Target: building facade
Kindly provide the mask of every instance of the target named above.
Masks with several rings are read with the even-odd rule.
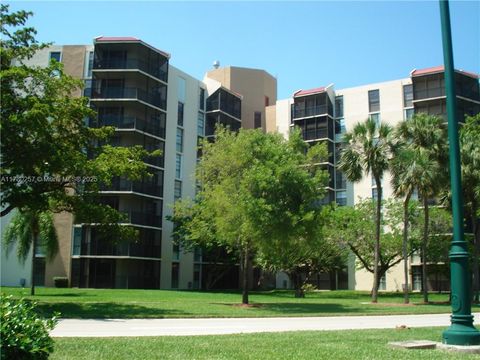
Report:
[[[136,242],[121,243],[100,236],[94,224],[75,223],[72,214],[62,213],[54,217],[60,241],[60,252],[52,262],[46,262],[40,247],[35,252],[35,281],[37,285],[53,286],[53,276],[69,277],[70,286],[104,288],[200,289],[212,286],[219,288],[238,288],[239,268],[235,263],[224,264],[222,270],[212,260],[215,254],[202,253],[201,249],[185,253],[172,240],[173,224],[165,218],[172,214],[174,201],[184,197],[194,198],[197,190],[194,174],[201,151],[199,145],[204,138],[214,142],[215,127],[220,124],[235,131],[241,128],[258,128],[268,132],[278,132],[287,137],[293,127],[299,127],[307,144],[327,143],[330,158],[322,165],[330,176],[324,203],[335,202],[339,205],[353,205],[363,198],[376,197],[376,189],[372,178],[366,177],[356,184],[349,183],[337,168],[342,146],[342,134],[352,129],[355,124],[368,118],[394,125],[409,118],[417,111],[446,117],[445,94],[443,88],[443,68],[439,67],[413,71],[403,79],[338,90],[332,84],[309,90],[299,90],[287,99],[277,100],[277,83],[275,78],[263,70],[237,67],[215,67],[199,80],[171,65],[169,54],[133,37],[98,37],[92,45],[54,46],[40,50],[30,61],[31,65],[46,66],[52,58],[63,63],[65,72],[85,82],[84,96],[90,98],[90,105],[98,114],[97,119],[88,119],[89,127],[113,126],[116,132],[110,141],[111,146],[141,146],[149,151],[160,150],[161,155],[144,158],[152,176],[135,182],[122,178],[115,178],[111,185],[101,188],[101,201],[125,214],[125,224],[136,228],[140,235]],[[373,276],[364,270],[358,270],[353,256],[345,272],[318,275],[312,281],[318,288],[370,290]],[[480,112],[480,99],[477,75],[457,70],[456,80],[460,114],[474,115]],[[17,262],[13,248],[8,256],[2,246],[2,264],[1,283],[5,286],[30,286],[30,260],[22,265]],[[400,266],[391,269],[381,283],[381,289],[395,291],[402,290],[402,271]],[[410,260],[413,289],[417,290],[421,283],[419,257],[413,256]],[[437,278],[430,281],[431,289],[448,289],[445,278]],[[290,283],[285,274],[277,274],[276,288],[290,288]],[[385,199],[393,195],[387,175],[383,181]],[[213,276],[221,270],[223,278],[212,281]],[[2,218],[2,232],[9,220]]]

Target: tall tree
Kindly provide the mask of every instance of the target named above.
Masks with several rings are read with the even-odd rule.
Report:
[[[326,236],[333,242],[344,244],[349,248],[359,261],[359,267],[364,269],[369,272],[374,273],[375,269],[375,258],[374,251],[376,244],[375,234],[376,204],[372,203],[369,199],[365,199],[354,206],[348,206],[336,207],[329,218],[326,232]],[[384,213],[381,219],[381,226],[382,246],[380,250],[378,265],[378,281],[374,286],[378,288],[381,278],[385,275],[388,270],[402,261],[402,240],[403,204],[397,201],[390,200],[383,203],[384,209]],[[407,255],[410,256],[415,249],[417,241],[416,232],[411,232],[409,236]],[[416,210],[415,206],[409,206],[409,217],[412,222],[416,224]]]
[[[15,213],[4,234],[4,242],[7,255],[13,243],[17,242],[17,257],[23,264],[26,260],[31,249],[33,251],[31,261],[31,296],[35,295],[35,251],[40,246],[45,253],[47,260],[52,260],[58,252],[58,237],[53,220],[53,215],[51,212],[35,213],[28,211],[26,212],[19,212]]]
[[[472,265],[474,300],[476,303],[480,302],[480,271],[479,267],[480,251],[480,139],[480,113],[473,117],[467,117],[465,123],[460,129],[460,149],[461,155],[462,185],[466,212],[466,216],[470,218],[473,235],[473,261]]]
[[[17,221],[26,225],[25,231],[31,231],[32,245],[35,241],[38,226],[44,213],[67,211],[75,214],[79,222],[100,224],[98,229],[112,234],[111,238],[128,239],[136,238],[136,231],[131,227],[118,225],[125,215],[99,202],[98,191],[102,185],[110,185],[114,177],[123,176],[131,180],[138,180],[148,175],[147,166],[142,160],[148,153],[141,147],[124,148],[107,145],[108,139],[114,132],[114,128],[88,128],[85,123],[85,118],[95,118],[96,114],[88,107],[88,99],[72,95],[83,86],[82,82],[64,73],[62,64],[52,60],[47,67],[32,66],[29,61],[37,51],[49,45],[38,43],[35,38],[36,29],[24,26],[32,13],[24,11],[9,13],[9,5],[0,6],[1,60],[0,77],[1,95],[0,123],[1,149],[1,216],[5,216],[15,209],[23,216],[30,218],[31,222]]]
[[[377,302],[378,294],[379,275],[381,220],[381,206],[383,195],[382,179],[389,166],[389,162],[394,144],[392,137],[392,129],[389,125],[381,123],[379,127],[373,119],[367,119],[365,122],[356,124],[352,131],[348,132],[344,135],[345,148],[343,149],[338,167],[345,175],[348,180],[354,182],[358,182],[363,178],[365,174],[371,174],[374,179],[377,189],[375,232],[374,260],[373,267],[374,280],[372,290],[372,302]]]
[[[416,179],[411,179],[422,201],[424,217],[423,226],[423,233],[421,249],[422,267],[422,289],[424,302],[428,303],[428,291],[427,280],[428,276],[427,257],[427,253],[429,234],[429,215],[430,201],[436,197],[447,180],[443,164],[447,163],[446,138],[446,131],[444,123],[442,119],[438,117],[422,113],[416,114],[409,120],[401,123],[397,129],[397,134],[401,137],[408,148],[409,155],[402,155],[405,162],[403,171],[407,171],[408,163],[418,171]]]
[[[221,128],[217,130],[215,143],[204,143],[203,155],[198,167],[197,176],[202,186],[195,202],[186,206],[180,201],[175,208],[175,216],[181,217],[186,213],[191,220],[183,223],[186,229],[183,233],[187,240],[214,242],[238,254],[242,270],[242,303],[249,304],[248,294],[249,284],[248,275],[252,262],[258,251],[273,246],[280,246],[302,235],[304,231],[310,228],[321,210],[319,203],[325,192],[324,187],[329,176],[316,165],[327,155],[323,145],[312,146],[308,151],[298,132],[293,132],[287,142],[280,134],[265,134],[256,130],[242,130],[237,134]]]

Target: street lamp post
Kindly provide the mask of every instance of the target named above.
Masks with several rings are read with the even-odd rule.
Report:
[[[453,54],[452,47],[449,5],[448,0],[440,0],[440,9],[445,70],[445,80],[447,104],[448,132],[452,202],[453,222],[453,239],[449,255],[451,271],[451,304],[452,310],[451,325],[443,334],[443,343],[451,345],[480,345],[480,332],[473,326],[473,317],[471,311],[471,280],[468,268],[468,255],[467,244],[464,238],[463,223],[463,204],[461,184],[460,159],[458,129],[458,120],[456,116],[456,101]]]

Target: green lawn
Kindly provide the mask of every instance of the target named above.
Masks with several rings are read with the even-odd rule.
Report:
[[[389,341],[414,340],[429,340],[440,341],[443,328],[416,328],[401,330],[366,330],[344,331],[265,333],[211,336],[112,338],[56,338],[55,350],[50,359],[130,359],[177,359],[181,360],[196,359],[218,360],[223,359],[273,359],[277,360],[310,359],[340,359],[351,360],[372,359],[407,360],[420,359],[424,360],[463,359],[479,359],[478,355],[463,355],[436,350],[414,350],[392,349],[387,346]]]
[[[378,305],[369,304],[370,298],[367,292],[343,291],[325,291],[308,294],[305,299],[295,299],[291,291],[252,292],[250,300],[254,307],[246,308],[238,306],[241,300],[240,292],[213,292],[150,290],[73,289],[38,288],[33,298],[38,302],[40,311],[47,315],[59,310],[63,318],[169,318],[192,317],[237,317],[304,316],[361,315],[406,314],[451,312],[449,304],[441,303],[448,300],[448,294],[431,294],[430,298],[435,304],[421,305],[421,294],[412,295],[413,306],[402,306],[402,294],[395,293],[381,294]],[[1,292],[29,298],[29,289],[2,287]],[[476,305],[472,310],[480,312],[480,306]]]

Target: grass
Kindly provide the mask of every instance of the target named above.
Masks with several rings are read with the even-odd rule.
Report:
[[[432,313],[449,313],[452,309],[444,302],[448,301],[448,294],[430,294],[430,300],[435,303],[426,305],[422,304],[421,294],[412,294],[411,300],[414,304],[410,306],[402,305],[403,295],[399,293],[382,293],[379,298],[379,305],[369,304],[370,298],[368,292],[348,291],[325,291],[308,294],[305,299],[294,299],[292,291],[275,291],[251,292],[250,303],[258,305],[250,308],[235,306],[241,302],[240,292],[212,292],[153,290],[89,289],[68,288],[64,289],[52,288],[37,288],[35,297],[29,297],[29,289],[2,287],[2,293],[33,299],[38,302],[38,308],[44,315],[49,315],[58,310],[63,318],[182,318],[205,317],[263,317],[286,316],[319,316],[409,314]],[[476,305],[472,311],[480,311],[480,306]]]
[[[372,359],[407,360],[420,359],[424,360],[465,359],[479,359],[478,355],[451,353],[438,350],[417,350],[391,349],[388,345],[388,341],[415,340],[427,340],[440,341],[443,328],[417,328],[402,330],[366,330],[344,331],[316,331],[225,335],[216,336],[109,338],[55,338],[55,350],[50,359],[130,359],[207,359],[212,360],[229,359],[273,359],[277,360],[310,359],[339,359],[352,360]]]

